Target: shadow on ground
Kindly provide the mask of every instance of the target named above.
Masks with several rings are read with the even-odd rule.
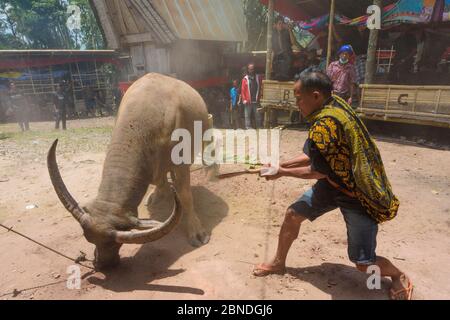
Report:
[[[388,293],[391,281],[382,277],[381,284],[381,289],[368,290],[367,283],[369,275],[362,273],[350,266],[341,264],[329,263],[324,263],[320,265],[301,268],[287,268],[287,274],[304,282],[309,283],[321,291],[330,295],[333,300],[357,300],[361,299],[368,300],[384,300],[388,299]]]
[[[204,291],[200,288],[194,288],[187,286],[176,286],[170,285],[152,284],[153,281],[173,277],[185,271],[184,269],[169,269],[182,256],[196,249],[188,244],[185,228],[183,223],[173,233],[158,241],[141,246],[135,255],[131,257],[122,257],[120,266],[114,270],[104,273],[105,279],[95,276],[88,277],[87,281],[108,290],[116,292],[128,292],[139,290],[180,293],[186,293],[196,295],[203,295]],[[217,226],[228,213],[228,205],[219,197],[204,187],[193,187],[194,205],[197,212],[203,224],[209,233]],[[171,212],[173,202],[171,200],[152,208],[152,219],[161,220],[165,220]]]

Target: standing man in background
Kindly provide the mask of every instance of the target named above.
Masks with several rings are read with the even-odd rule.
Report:
[[[291,80],[291,70],[293,57],[291,36],[289,31],[286,26],[282,17],[278,17],[275,23],[272,40],[273,54],[273,69],[274,79],[280,81],[287,81]]]
[[[242,82],[241,93],[242,101],[244,105],[245,115],[245,125],[246,129],[252,128],[252,123],[254,120],[254,128],[258,128],[262,126],[261,113],[258,112],[258,108],[261,94],[262,90],[262,77],[256,74],[255,69],[255,65],[251,62],[247,67],[247,74],[244,78]]]
[[[26,99],[23,94],[19,92],[14,82],[11,81],[9,91],[11,106],[14,111],[15,116],[20,128],[21,128],[22,132],[30,130],[29,125],[29,112],[28,103]]]
[[[338,52],[339,60],[333,62],[328,66],[327,70],[327,74],[331,80],[333,84],[333,94],[338,96],[345,100],[349,105],[352,105],[353,97],[356,92],[357,84],[357,80],[356,69],[354,65],[350,60],[354,54],[353,48],[349,45],[343,45]]]
[[[238,82],[238,80],[233,80],[233,85],[231,89],[230,90],[230,108],[232,127],[235,130],[240,129],[240,113],[239,109],[240,99],[240,92]]]
[[[67,105],[67,92],[64,87],[60,84],[59,85],[58,83],[56,92],[54,95],[55,127],[55,129],[59,129],[60,123],[61,121],[62,123],[62,129],[66,131],[66,127]]]

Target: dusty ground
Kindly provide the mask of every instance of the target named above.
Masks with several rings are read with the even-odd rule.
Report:
[[[195,249],[188,245],[182,227],[162,240],[142,246],[126,245],[121,249],[122,265],[109,274],[92,273],[82,267],[83,280],[80,291],[66,289],[67,268],[70,262],[16,235],[0,229],[0,299],[359,299],[386,299],[390,281],[383,279],[382,290],[369,291],[365,286],[366,276],[357,272],[347,259],[345,226],[339,211],[334,211],[312,224],[307,222],[302,229],[300,238],[294,244],[288,259],[288,275],[262,279],[251,276],[252,265],[267,259],[273,254],[286,207],[310,186],[310,182],[286,178],[275,182],[267,182],[254,176],[238,177],[213,183],[207,182],[202,171],[193,172],[193,189],[196,209],[212,235],[209,245]],[[0,222],[71,256],[77,256],[81,249],[92,259],[93,248],[83,237],[79,226],[59,202],[49,180],[45,160],[46,152],[54,138],[59,137],[58,159],[63,177],[70,191],[78,201],[83,202],[95,196],[99,182],[102,165],[114,120],[107,118],[69,122],[69,131],[65,133],[52,131],[50,123],[32,124],[33,133],[17,133],[16,125],[0,125]],[[450,299],[450,151],[430,149],[396,141],[378,141],[387,171],[394,189],[402,203],[398,218],[381,226],[378,239],[378,254],[388,257],[409,274],[415,285],[415,299]],[[303,131],[285,130],[282,135],[282,157],[287,158],[297,153],[307,136]],[[147,208],[141,206],[140,217],[148,216]],[[27,289],[14,298],[12,291]],[[39,207],[29,210],[24,208],[33,204]],[[157,208],[156,216],[166,208]]]

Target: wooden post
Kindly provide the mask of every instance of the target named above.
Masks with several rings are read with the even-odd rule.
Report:
[[[78,75],[78,76],[80,80],[81,87],[82,89],[84,88],[84,84],[82,79],[80,70],[79,65],[77,60],[76,64]]]
[[[271,72],[273,47],[272,49],[273,24],[274,10],[274,8],[275,0],[269,0],[268,7],[268,14],[267,35],[267,45],[266,66],[266,71],[265,78],[266,80],[270,80]]]
[[[94,60],[94,66],[96,75],[97,85],[97,89],[100,89],[100,81],[98,73],[96,60]]]
[[[331,0],[330,16],[329,23],[328,38],[327,57],[326,67],[328,68],[328,67],[331,62],[332,49],[333,41],[334,20],[335,18],[335,0]]]
[[[377,29],[371,29],[370,32],[368,44],[367,57],[366,65],[365,82],[367,84],[373,83],[376,70],[377,49],[379,30]],[[373,4],[381,8],[382,10],[382,0],[374,0]]]
[[[53,74],[53,69],[52,65],[49,66],[50,76],[51,84],[52,88],[51,92],[55,92],[55,84]]]

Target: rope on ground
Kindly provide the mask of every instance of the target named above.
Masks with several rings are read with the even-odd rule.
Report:
[[[93,262],[90,260],[86,259],[86,255],[84,252],[80,252],[80,255],[75,259],[68,256],[62,253],[43,244],[21,233],[16,231],[11,227],[9,228],[0,223],[0,226],[8,231],[16,234],[40,246],[46,249],[71,261],[79,265],[92,270],[95,270],[95,268],[82,264],[81,262],[87,261],[88,262]]]

